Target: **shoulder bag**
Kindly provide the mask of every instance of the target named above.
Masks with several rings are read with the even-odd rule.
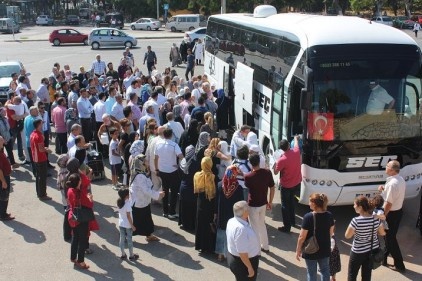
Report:
[[[78,196],[77,201],[78,199],[78,204],[76,207],[72,208],[72,216],[73,220],[78,222],[81,223],[89,222],[90,221],[95,220],[95,215],[94,217],[93,209],[81,205],[80,195],[80,191],[78,191]]]
[[[319,251],[319,247],[318,242],[316,236],[316,219],[314,211],[313,213],[313,224],[314,222],[313,236],[309,238],[303,243],[302,248],[302,252],[306,254],[313,254]]]
[[[370,263],[372,270],[374,270],[381,266],[383,262],[385,253],[385,249],[381,247],[381,246],[376,249],[372,249],[373,247],[373,240],[374,234],[375,220],[373,223],[371,237],[371,246],[370,259]]]

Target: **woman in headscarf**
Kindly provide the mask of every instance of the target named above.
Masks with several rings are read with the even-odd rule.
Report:
[[[180,138],[179,143],[182,153],[186,154],[185,153],[186,148],[190,145],[196,146],[199,137],[198,122],[196,119],[191,119],[188,129],[183,132]]]
[[[179,49],[176,44],[177,43],[173,43],[172,47],[171,48],[169,57],[171,64],[172,62],[172,67],[175,67],[176,65],[178,68],[181,60],[180,57]]]
[[[231,157],[228,144],[226,141],[220,141],[218,144],[219,151],[224,155],[230,158],[230,160],[225,160],[221,159],[220,164],[218,168],[218,176],[221,181],[228,166],[229,167],[231,164]]]
[[[81,180],[80,189],[82,196],[90,196],[92,200],[92,194],[88,192],[90,185],[91,181],[84,173],[80,171],[79,166],[80,168],[80,163],[78,159],[74,158],[70,158],[67,162],[66,166],[68,173],[67,180],[71,174],[78,173]],[[95,219],[88,223],[88,233],[86,234],[88,237],[88,242],[86,246],[85,254],[92,254],[93,252],[89,247],[89,241],[90,231],[99,230],[99,225]],[[70,227],[74,228],[76,225],[72,218],[72,212],[66,212],[68,215],[68,220]],[[76,202],[71,202],[70,203],[68,199],[68,205],[71,210],[73,204]],[[68,190],[66,189],[64,194],[68,195]]]
[[[174,120],[175,122],[179,122],[182,126],[184,130],[185,128],[185,124],[181,116],[181,112],[182,108],[179,104],[175,104],[177,105],[174,105],[173,110]]]
[[[237,181],[237,176],[240,170],[235,166],[233,165],[228,167],[224,174],[223,181],[218,184],[216,199],[217,203],[217,216],[216,225],[217,229],[216,242],[216,246],[215,251],[218,255],[218,260],[223,261],[226,256],[227,250],[226,228],[228,220],[234,216],[233,211],[233,205],[237,202],[243,200],[243,193],[242,186],[239,185]]]
[[[215,181],[215,177],[211,170],[212,166],[212,160],[208,157],[203,157],[201,163],[201,171],[194,174],[194,192],[197,196],[197,214],[195,238],[195,249],[203,252],[213,253],[215,249],[215,230],[214,220],[216,216],[215,203],[216,190]]]
[[[160,239],[153,235],[154,229],[154,224],[152,218],[150,205],[151,199],[160,200],[164,195],[163,191],[159,192],[151,188],[153,185],[147,172],[147,167],[145,161],[145,155],[141,154],[133,159],[131,170],[129,192],[130,190],[130,199],[133,205],[132,207],[133,223],[136,229],[133,233],[133,235],[137,235],[146,236],[147,242],[158,241]]]
[[[226,98],[225,93],[223,89],[218,89],[217,92],[217,96],[218,96],[215,102],[218,106],[216,113],[216,119],[217,125],[219,132],[219,137],[222,139],[227,139],[227,134],[226,130],[228,129],[229,119],[228,121],[229,112],[228,107],[229,109],[229,100]]]
[[[130,164],[129,159],[131,155],[130,150],[131,147],[133,143],[134,142],[138,140],[139,140],[139,133],[137,132],[132,132],[129,134],[128,143],[125,144],[123,155],[124,159],[124,163],[126,172],[126,181],[123,182],[124,185],[128,186],[129,182],[130,172]]]
[[[172,106],[170,101],[168,99],[163,105],[161,114],[162,124],[162,125],[167,124],[168,120],[166,118],[166,114],[170,112],[172,112]]]
[[[195,230],[196,213],[197,205],[196,207],[197,201],[195,195],[194,196],[193,180],[195,172],[189,165],[194,157],[195,152],[195,148],[193,145],[189,145],[186,149],[185,154],[185,161],[181,162],[187,166],[183,168],[188,171],[188,174],[182,173],[182,179],[180,187],[179,221],[178,224],[185,230],[191,232]]]
[[[210,142],[210,134],[207,132],[201,132],[199,136],[198,141],[195,148],[195,153],[197,157],[197,159],[202,159],[204,156],[205,151],[208,146]]]

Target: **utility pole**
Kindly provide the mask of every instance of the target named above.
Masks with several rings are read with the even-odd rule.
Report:
[[[157,20],[159,20],[159,0],[156,0],[157,8]]]
[[[226,0],[221,0],[221,13],[224,14],[226,13]]]

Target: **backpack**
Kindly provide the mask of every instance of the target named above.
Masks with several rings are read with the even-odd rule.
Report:
[[[249,160],[245,160],[245,162],[240,162],[240,160],[236,158],[234,159],[232,164],[238,167],[243,166],[245,166],[249,173],[250,172],[251,172],[252,169],[251,168],[248,164],[249,164]]]

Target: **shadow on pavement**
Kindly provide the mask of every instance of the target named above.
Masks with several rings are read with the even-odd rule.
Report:
[[[18,221],[14,220],[3,224],[8,227],[12,228],[14,232],[23,237],[24,241],[28,243],[41,244],[45,242],[46,238],[43,232],[33,228],[29,226]]]

